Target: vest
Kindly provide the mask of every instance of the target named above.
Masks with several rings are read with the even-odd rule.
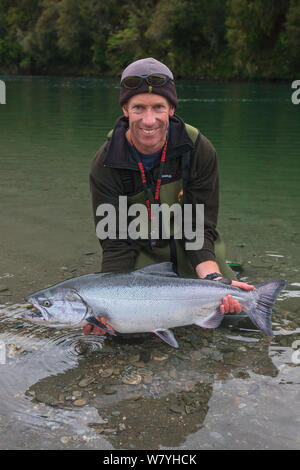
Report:
[[[190,156],[190,151],[182,155],[182,176],[183,198],[183,202],[185,202],[184,200],[186,192],[185,190],[188,179],[189,168]],[[120,175],[124,190],[125,195],[129,194],[133,191],[133,187],[132,174],[131,170],[126,171],[122,171],[121,175]],[[189,124],[185,124],[186,130],[191,140],[195,143],[197,138],[199,135],[199,130]],[[110,131],[106,137],[111,138],[113,131]]]

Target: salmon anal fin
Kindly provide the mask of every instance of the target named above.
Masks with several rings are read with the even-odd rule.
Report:
[[[167,329],[165,330],[153,330],[154,335],[155,334],[165,342],[171,346],[175,348],[177,348],[179,347],[177,342],[172,331]]]

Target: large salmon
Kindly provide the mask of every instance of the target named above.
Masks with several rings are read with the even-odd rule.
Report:
[[[25,298],[39,311],[23,314],[24,318],[46,326],[79,328],[89,323],[105,329],[98,321],[96,317],[105,317],[116,332],[125,333],[153,332],[173,347],[179,347],[170,328],[193,324],[206,328],[215,328],[219,326],[224,317],[219,308],[222,298],[228,294],[239,301],[244,311],[255,325],[268,336],[273,336],[271,318],[273,304],[281,290],[285,287],[286,282],[282,279],[267,282],[255,286],[254,290],[248,291],[216,281],[180,278],[172,269],[172,264],[167,262],[148,266],[129,273],[94,273],[63,281],[51,287],[39,291]]]

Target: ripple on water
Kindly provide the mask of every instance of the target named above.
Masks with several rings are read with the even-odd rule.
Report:
[[[158,448],[162,446],[179,447],[189,440],[203,443],[203,448],[218,446],[235,447],[233,439],[222,430],[222,421],[231,415],[240,421],[246,437],[251,435],[245,428],[256,429],[256,422],[260,422],[259,413],[264,413],[272,423],[272,408],[280,403],[281,387],[295,380],[295,370],[290,363],[289,351],[298,334],[288,330],[294,318],[281,310],[274,313],[275,338],[271,341],[263,336],[244,318],[237,320],[231,318],[216,330],[204,330],[194,326],[178,328],[176,334],[181,350],[170,348],[152,334],[143,339],[110,338],[101,350],[92,336],[83,337],[73,330],[57,330],[24,323],[20,318],[25,307],[18,305],[0,307],[0,338],[7,346],[7,364],[1,365],[0,386],[0,411],[4,429],[22,437],[23,442],[31,432],[40,437],[42,444],[52,442],[53,447],[76,445],[80,442],[97,443],[98,448]],[[267,401],[271,388],[274,396],[269,410]],[[223,412],[217,411],[219,402],[224,404]]]
[[[44,328],[37,325],[23,322],[21,316],[24,311],[24,306],[16,305],[0,306],[0,370],[0,418],[2,429],[14,429],[12,432],[21,434],[21,430],[32,430],[32,432],[52,431],[68,425],[82,434],[83,423],[87,423],[91,420],[96,421],[100,419],[95,409],[75,410],[63,410],[55,408],[49,403],[34,403],[34,393],[30,392],[31,387],[47,377],[56,376],[77,366],[79,358],[84,354],[97,351],[101,351],[103,338],[87,337],[79,330],[73,330]],[[19,423],[16,430],[15,422]]]

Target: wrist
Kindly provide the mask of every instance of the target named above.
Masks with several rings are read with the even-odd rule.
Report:
[[[207,275],[217,272],[215,273],[220,273],[220,269],[218,265],[215,261],[209,260],[203,262],[198,264],[195,269],[198,277],[204,279]]]
[[[222,274],[221,274],[217,272],[215,272],[207,274],[204,278],[206,280],[215,280],[219,279],[223,277]]]
[[[204,279],[205,280],[213,280],[218,281],[225,284],[229,285],[232,284],[232,280],[231,279],[227,277],[223,277],[222,274],[218,273],[219,272],[215,272],[207,275]]]

